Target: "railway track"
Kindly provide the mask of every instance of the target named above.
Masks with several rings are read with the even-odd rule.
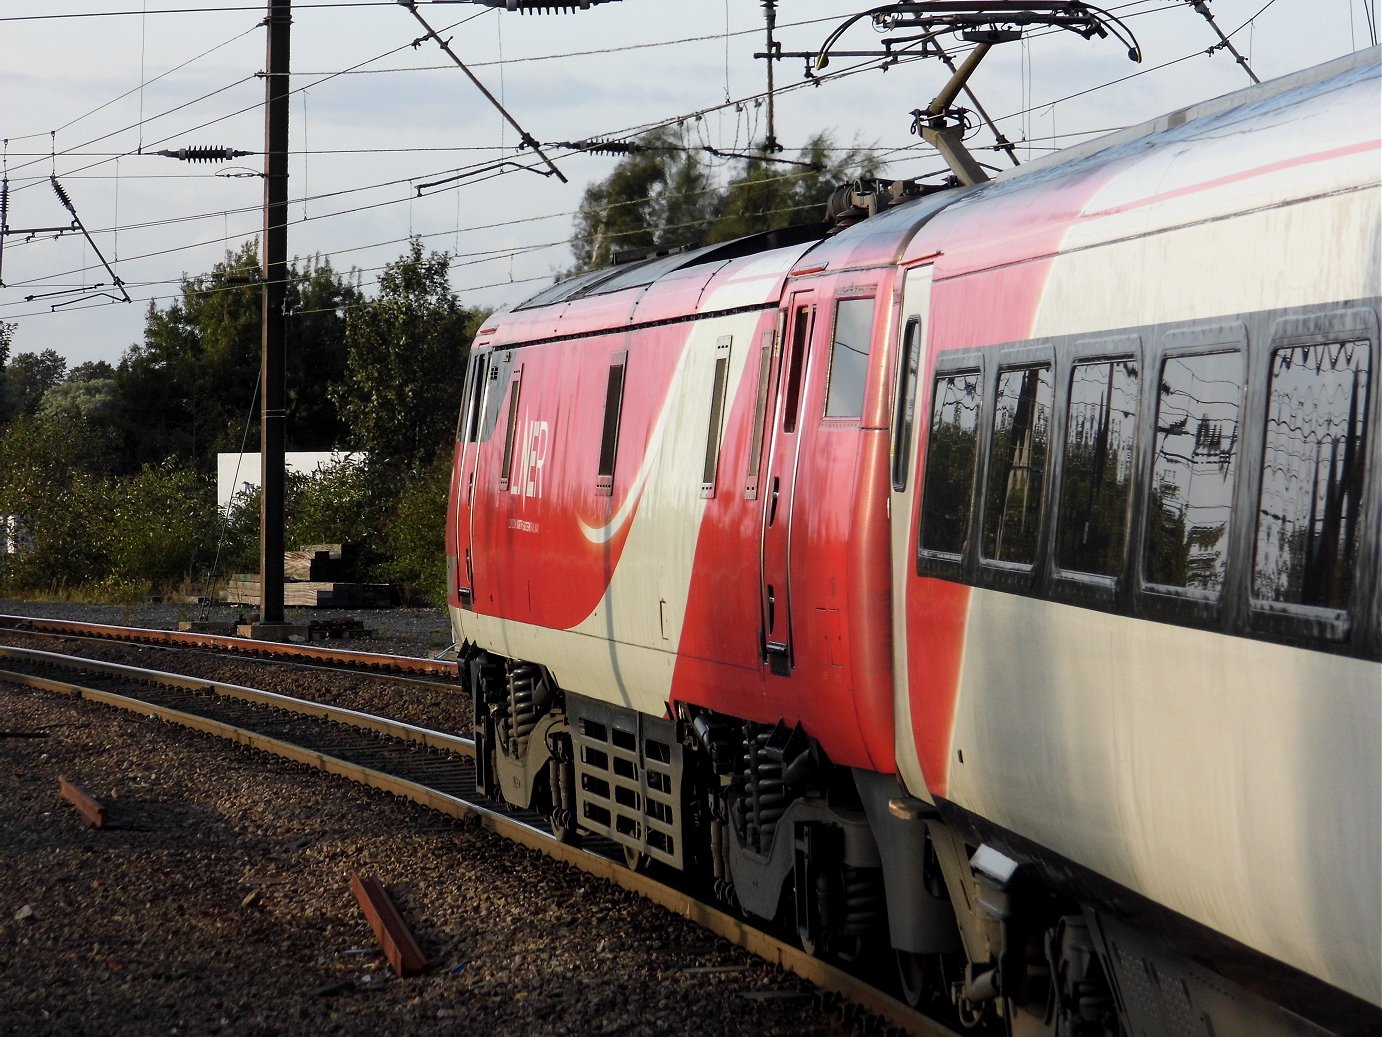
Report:
[[[0,615],[0,630],[51,637],[85,638],[149,646],[191,648],[263,660],[267,659],[384,675],[401,675],[447,681],[457,678],[456,666],[453,661],[357,651],[305,644],[263,641],[223,635],[69,621],[14,615]]]
[[[0,647],[0,679],[161,719],[322,770],[407,799],[454,818],[468,818],[496,834],[642,896],[847,1001],[886,1024],[916,1035],[951,1035],[952,1031],[863,981],[652,877],[629,870],[615,848],[590,839],[581,847],[560,843],[546,830],[543,819],[494,810],[477,796],[474,785],[473,743],[470,739],[357,711],[267,691],[156,670],[25,648]],[[104,636],[81,624],[44,624],[53,636]],[[118,639],[155,643],[124,635]],[[124,634],[133,628],[113,628]]]

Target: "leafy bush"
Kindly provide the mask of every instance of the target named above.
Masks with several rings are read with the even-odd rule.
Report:
[[[189,468],[167,461],[159,465],[147,465],[131,478],[108,482],[109,503],[102,537],[107,567],[107,578],[120,584],[146,583],[157,586],[170,585],[190,578],[198,564],[208,565],[215,540],[215,498],[212,484]]]
[[[446,570],[444,533],[452,458],[444,454],[430,465],[409,477],[402,488],[392,520],[385,531],[384,552],[387,560],[378,567],[379,576],[397,585],[405,604],[430,604],[440,606],[446,603]]]
[[[395,477],[386,469],[367,460],[348,458],[323,466],[310,476],[298,475],[290,479],[291,485],[285,492],[285,546],[293,550],[301,545],[331,543],[351,544],[368,549],[374,546],[394,502]]]

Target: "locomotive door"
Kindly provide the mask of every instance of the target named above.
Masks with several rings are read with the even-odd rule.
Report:
[[[914,735],[909,672],[907,602],[916,577],[916,504],[923,429],[927,427],[928,342],[932,268],[928,265],[907,270],[903,289],[902,322],[893,390],[891,461],[891,582],[893,630],[894,715],[896,719],[896,762],[902,783],[914,795],[925,796],[925,786]]]
[[[789,675],[792,665],[789,555],[794,492],[799,447],[798,420],[815,311],[813,291],[792,293],[786,317],[784,343],[777,373],[770,452],[763,490],[763,515],[760,584],[764,657],[775,675]]]

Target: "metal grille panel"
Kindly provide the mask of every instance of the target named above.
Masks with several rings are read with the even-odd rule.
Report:
[[[675,723],[568,694],[567,704],[575,753],[576,791],[579,825],[609,837],[624,846],[680,869],[684,861],[679,832],[681,811],[682,747],[677,740]]]

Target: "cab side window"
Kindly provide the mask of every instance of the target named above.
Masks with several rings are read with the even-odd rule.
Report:
[[[857,418],[862,415],[874,316],[874,300],[869,298],[839,300],[836,310],[825,411],[825,418]]]

